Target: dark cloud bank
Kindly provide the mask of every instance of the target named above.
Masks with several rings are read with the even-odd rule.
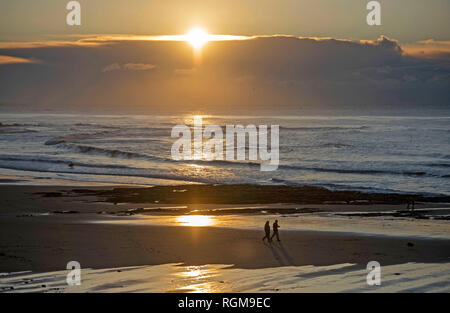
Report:
[[[447,114],[450,110],[450,56],[444,53],[435,58],[406,55],[396,41],[383,37],[376,41],[354,42],[345,40],[302,38],[283,36],[270,36],[245,40],[210,42],[203,48],[201,62],[196,62],[193,57],[192,48],[184,42],[167,41],[113,40],[96,41],[72,44],[53,44],[25,46],[0,46],[0,55],[34,61],[27,62],[0,64],[0,107],[2,111],[26,111],[49,112],[79,111],[139,113],[174,113],[198,111],[208,113],[231,114],[247,113],[252,115],[275,114],[313,114],[317,113],[342,114]]]

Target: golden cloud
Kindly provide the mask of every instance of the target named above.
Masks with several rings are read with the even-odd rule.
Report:
[[[0,55],[0,65],[11,64],[26,63],[30,64],[35,63],[40,63],[40,61],[33,59],[28,59],[19,57],[15,57],[11,56]]]

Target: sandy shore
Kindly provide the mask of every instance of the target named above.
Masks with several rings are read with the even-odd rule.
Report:
[[[348,233],[304,231],[281,231],[283,242],[270,245],[262,243],[261,239],[263,235],[260,230],[207,227],[177,226],[172,227],[148,225],[86,223],[86,221],[102,221],[115,220],[119,218],[107,213],[126,210],[130,207],[137,208],[135,204],[116,205],[100,201],[95,197],[82,195],[74,195],[69,187],[2,186],[0,224],[0,271],[7,272],[26,270],[41,271],[51,271],[64,269],[69,260],[78,260],[84,267],[101,268],[123,266],[150,265],[181,262],[190,265],[217,264],[233,264],[237,267],[246,268],[258,268],[291,265],[329,265],[345,263],[355,263],[364,266],[371,260],[377,260],[384,265],[409,262],[441,262],[448,261],[450,254],[450,240],[440,239],[436,240],[401,237],[371,236]],[[322,205],[316,207],[325,210],[334,211],[359,210],[369,212],[375,208],[379,210],[392,210],[392,206],[361,205],[357,206]],[[90,187],[90,191],[105,190],[105,187]],[[415,246],[408,246],[407,242],[412,242]],[[67,212],[60,214],[54,212]],[[107,214],[94,214],[99,212]]]
[[[39,271],[52,271],[64,269],[67,263],[72,260],[80,262],[83,267],[102,268],[123,266],[150,265],[181,262],[190,265],[217,264],[232,264],[240,268],[258,268],[291,265],[330,265],[344,263],[355,263],[364,268],[370,260],[376,260],[385,265],[410,262],[441,262],[448,261],[450,256],[450,240],[432,240],[367,236],[358,236],[353,234],[320,232],[292,231],[282,233],[282,243],[262,244],[262,231],[204,227],[176,227],[88,224],[76,221],[80,218],[68,215],[63,216],[13,217],[0,217],[0,235],[2,239],[0,253],[0,272],[8,272],[28,270]],[[415,246],[409,247],[407,242],[412,242]]]
[[[345,263],[328,266],[290,266],[256,269],[241,269],[219,264],[196,266],[187,266],[180,264],[166,264],[150,266],[140,266],[98,269],[81,269],[80,277],[81,281],[80,285],[69,286],[66,282],[68,271],[60,271],[41,273],[24,272],[8,274],[0,274],[0,293],[41,292],[45,293],[100,292],[108,293],[113,292],[175,292],[179,293],[218,292],[250,292],[281,293],[304,292],[441,292],[446,293],[450,292],[450,285],[448,281],[450,274],[450,265],[446,263],[409,263],[383,266],[380,285],[368,285],[366,280],[368,271],[354,264]]]
[[[352,264],[352,270],[363,271],[369,261],[375,260],[384,266],[398,265],[410,263],[447,263],[450,259],[450,240],[446,239],[376,236],[342,232],[312,231],[281,231],[282,241],[268,244],[261,241],[263,234],[260,230],[213,227],[168,226],[92,223],[90,222],[113,220],[121,217],[108,214],[130,208],[137,208],[135,204],[116,205],[98,200],[91,196],[65,193],[69,187],[1,186],[0,190],[2,195],[0,202],[0,272],[6,273],[24,271],[42,272],[63,271],[69,261],[78,261],[83,268],[103,269],[120,267],[157,265],[179,263],[189,266],[201,266],[209,264],[224,264],[240,269],[252,269],[275,268],[290,266],[332,266],[340,264]],[[350,208],[366,212],[376,210],[392,210],[393,206],[359,205]],[[325,207],[322,203],[318,208],[339,212],[349,210],[349,206],[329,205]],[[65,194],[52,197],[51,193],[61,193]],[[91,190],[106,189],[90,186]]]

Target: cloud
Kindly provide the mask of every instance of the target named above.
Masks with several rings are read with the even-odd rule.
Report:
[[[134,63],[128,63],[121,65],[117,63],[113,63],[108,65],[101,70],[101,72],[108,72],[121,70],[136,71],[144,71],[154,69],[156,66],[152,64]]]
[[[118,63],[114,63],[110,64],[105,67],[100,71],[104,72],[109,72],[119,70],[123,69],[122,68]]]
[[[376,40],[361,40],[360,43],[374,46],[383,47],[388,49],[392,49],[398,52],[402,52],[402,50],[398,41],[396,40],[383,35],[382,35]]]
[[[97,41],[86,39],[81,40],[71,41],[62,40],[60,41],[50,41],[28,42],[0,42],[0,49],[36,49],[41,48],[76,47],[95,47],[112,43],[113,42],[101,41]]]
[[[152,64],[134,63],[127,63],[123,65],[123,68],[127,70],[136,71],[150,70],[155,68],[156,66]]]
[[[67,47],[95,47],[126,42],[146,42],[161,41],[165,42],[170,41],[185,41],[186,35],[147,36],[145,35],[108,34],[88,35],[73,35],[55,36],[49,36],[60,38],[60,40],[37,41],[29,42],[0,42],[0,49],[23,49]],[[211,35],[210,40],[215,41],[247,40],[249,39],[256,38],[255,36],[243,36],[221,35]]]
[[[417,57],[426,58],[443,58],[450,59],[450,41],[436,41],[432,39],[428,39],[430,40],[420,41],[413,44],[409,44],[404,46],[404,50],[406,54]]]
[[[0,55],[0,65],[11,64],[19,64],[23,63],[32,64],[40,63],[40,61],[32,59],[28,59],[19,57],[15,57],[11,56]]]
[[[249,37],[245,39],[208,42],[202,49],[200,59],[195,61],[192,47],[184,41],[147,40],[142,36],[102,36],[81,38],[72,44],[56,45],[16,46],[0,47],[0,54],[5,54],[29,60],[36,59],[42,60],[43,65],[26,67],[12,64],[4,71],[0,71],[0,102],[50,108],[60,110],[70,109],[125,110],[136,112],[159,112],[202,111],[214,113],[237,113],[243,111],[254,114],[297,112],[313,112],[317,110],[344,111],[352,114],[370,112],[389,114],[398,111],[408,112],[450,108],[450,58],[446,51],[449,43],[432,41],[420,42],[413,46],[430,51],[439,51],[439,57],[432,58],[415,51],[412,46],[402,45],[396,40],[383,36],[375,40],[356,41],[332,38],[298,37],[278,35],[272,36]],[[138,71],[140,75],[108,75],[104,73]]]

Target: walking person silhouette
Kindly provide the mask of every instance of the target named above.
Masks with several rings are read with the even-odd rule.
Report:
[[[274,224],[273,222],[273,236],[272,234],[271,241],[273,237],[276,236],[278,242],[279,240],[280,242],[279,235],[278,229],[281,227],[278,225],[278,220],[275,220]]]
[[[265,236],[261,239],[264,241],[267,237],[268,242],[271,242],[270,231],[270,226],[269,221],[266,221],[265,225],[264,226]]]

